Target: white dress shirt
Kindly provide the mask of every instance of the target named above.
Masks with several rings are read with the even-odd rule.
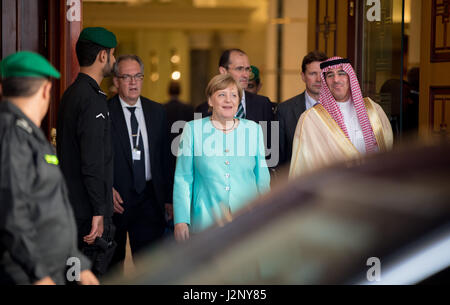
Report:
[[[145,157],[145,172],[147,181],[151,180],[150,156],[149,149],[147,130],[145,122],[145,119],[142,107],[141,99],[138,97],[137,103],[133,106],[129,105],[124,101],[119,97],[119,98],[125,118],[127,126],[130,142],[130,148],[132,151],[133,145],[132,135],[131,128],[131,123],[130,119],[131,117],[131,113],[127,107],[136,107],[135,114],[138,124],[138,130],[140,131],[143,141]]]
[[[357,116],[355,107],[352,99],[348,100],[350,101],[344,102],[337,102],[338,105],[343,116],[345,125],[347,129],[348,134],[351,141],[358,151],[362,154],[366,152],[366,148],[363,133]]]
[[[306,107],[305,111],[309,109],[314,106],[317,102],[317,101],[312,98],[308,93],[309,92],[305,91],[305,103]]]

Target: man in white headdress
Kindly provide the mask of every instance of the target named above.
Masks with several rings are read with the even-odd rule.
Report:
[[[368,153],[389,151],[393,144],[393,136],[391,126],[385,113],[379,105],[367,97],[363,99],[360,87],[354,71],[348,59],[333,57],[321,63],[321,78],[322,84],[319,101],[316,105],[302,114],[298,122],[294,136],[293,147],[289,177],[293,178],[316,169],[324,167],[340,161],[357,159]]]

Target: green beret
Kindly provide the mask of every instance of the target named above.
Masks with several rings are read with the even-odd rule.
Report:
[[[116,37],[113,33],[101,27],[88,27],[83,29],[81,33],[80,32],[79,40],[87,40],[95,43],[101,46],[108,48],[114,48],[117,46],[117,42]]]
[[[19,77],[49,77],[60,78],[60,73],[42,56],[36,53],[28,51],[21,51],[10,55],[1,61],[0,66],[0,70],[2,78]]]
[[[259,81],[260,78],[259,73],[259,69],[255,66],[251,65],[251,69],[252,71],[250,73],[249,80],[252,81],[252,80]]]

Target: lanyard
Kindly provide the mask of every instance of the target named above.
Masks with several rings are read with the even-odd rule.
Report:
[[[135,149],[139,148],[138,147],[139,142],[140,130],[140,125],[138,125],[137,134],[136,140],[136,144],[134,145],[132,142],[132,147]]]
[[[139,143],[140,131],[140,127],[141,127],[138,120],[137,119],[137,115],[135,114],[138,125],[137,133],[136,138],[136,144],[133,143],[133,134],[131,128],[131,121],[130,123],[131,139],[130,139],[132,150],[137,149]]]

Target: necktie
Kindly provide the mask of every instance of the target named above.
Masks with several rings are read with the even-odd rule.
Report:
[[[137,193],[141,193],[145,188],[146,184],[145,169],[145,153],[143,145],[142,133],[139,130],[139,137],[138,136],[138,123],[135,114],[136,107],[127,107],[131,114],[130,120],[132,135],[133,150],[137,149],[140,153],[140,160],[133,160],[133,167],[134,181],[135,189]],[[138,137],[140,142],[136,144]]]
[[[235,116],[239,118],[245,118],[245,114],[244,109],[242,102],[239,105],[237,112]]]

